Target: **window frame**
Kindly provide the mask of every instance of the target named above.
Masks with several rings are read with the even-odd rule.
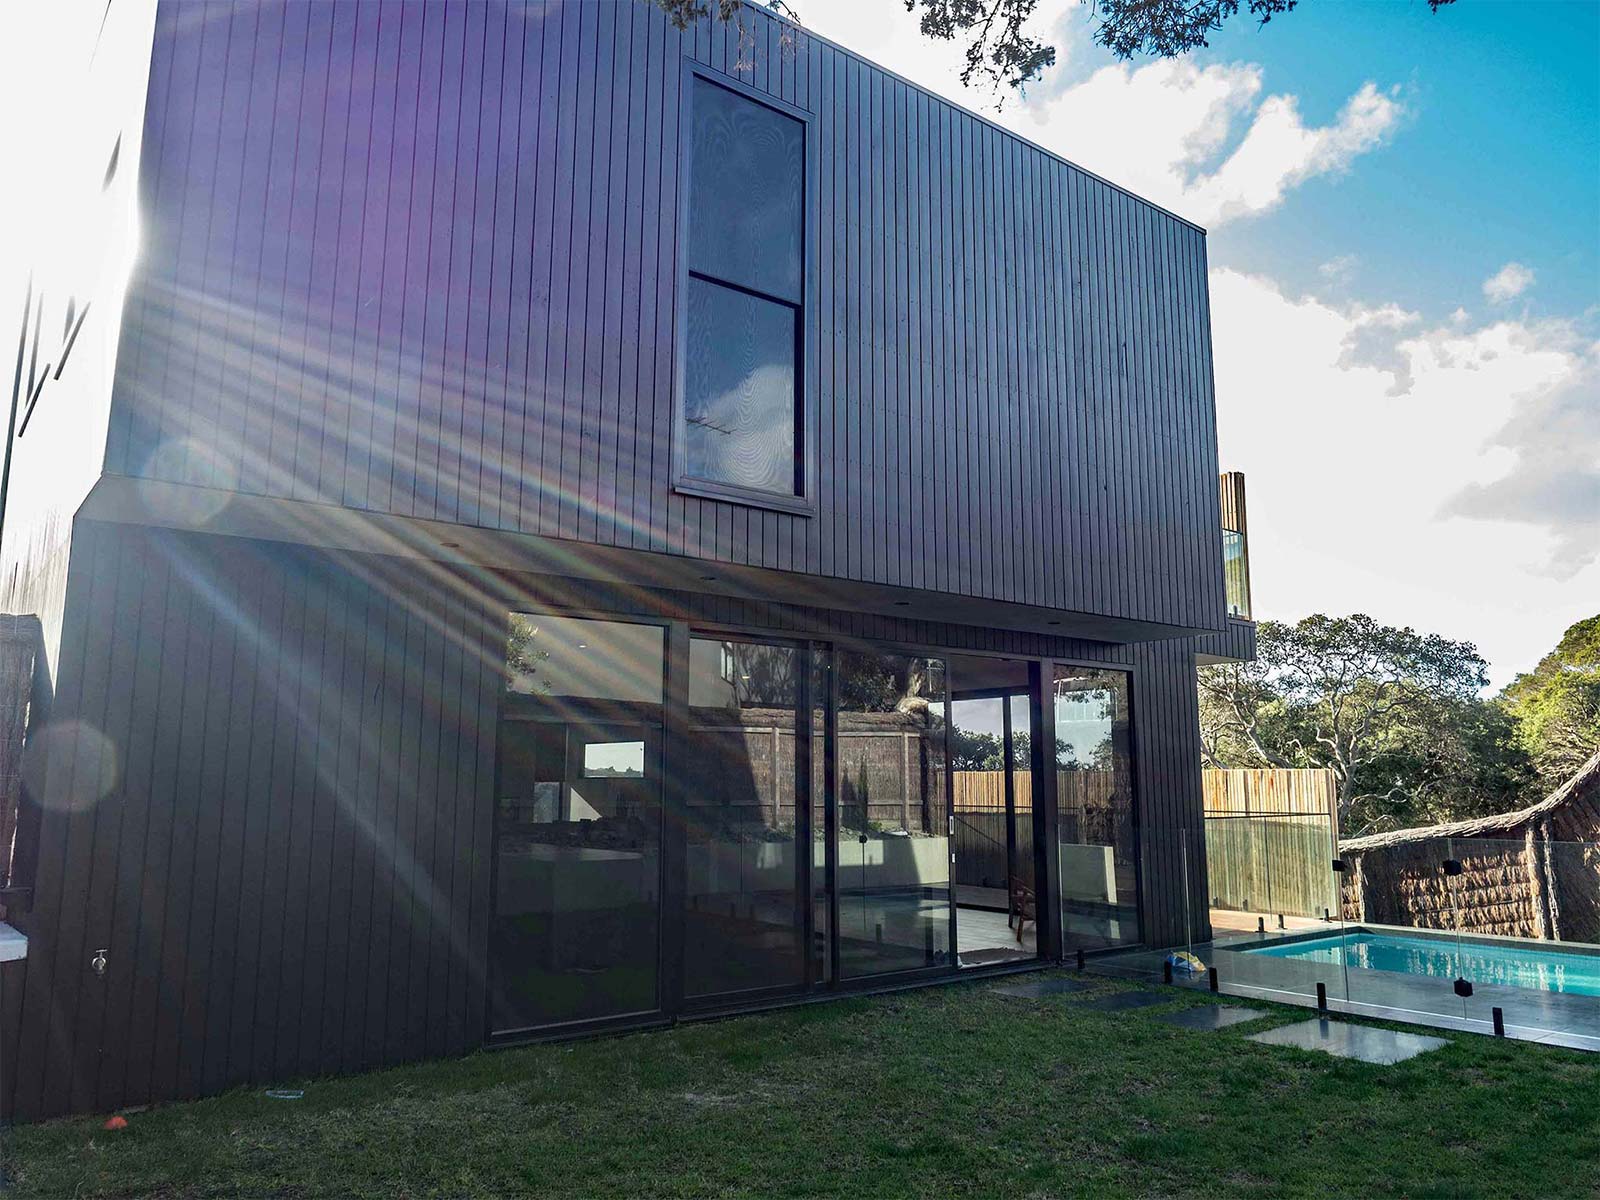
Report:
[[[678,220],[674,291],[674,368],[671,487],[675,493],[808,517],[816,515],[816,465],[815,402],[813,392],[815,337],[810,316],[816,293],[812,205],[817,175],[817,147],[812,114],[705,65],[685,58],[680,80]],[[687,414],[688,291],[692,277],[796,310],[795,367],[795,480],[800,494],[790,495],[702,478],[688,471]],[[713,276],[691,271],[689,259],[690,202],[693,173],[693,99],[697,80],[726,89],[802,124],[804,143],[803,194],[801,206],[801,288],[799,303]]]

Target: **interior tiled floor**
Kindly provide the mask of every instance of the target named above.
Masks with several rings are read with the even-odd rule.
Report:
[[[1037,957],[1036,926],[1034,922],[1026,922],[1020,943],[1014,929],[1008,926],[1006,912],[961,906],[956,912],[958,952],[964,965],[974,965],[978,962],[988,963],[1012,959],[1029,960]]]

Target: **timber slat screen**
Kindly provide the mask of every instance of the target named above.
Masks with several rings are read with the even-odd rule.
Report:
[[[1203,771],[1206,850],[1212,907],[1261,913],[1317,917],[1336,903],[1329,866],[1337,847],[1335,813],[1336,781],[1331,770],[1214,770]]]

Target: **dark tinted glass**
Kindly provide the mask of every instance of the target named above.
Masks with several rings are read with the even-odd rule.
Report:
[[[664,634],[657,626],[561,617],[512,615],[506,649],[506,691],[499,728],[495,823],[494,911],[491,931],[494,1031],[499,1032],[656,1009],[661,855],[661,749]]]
[[[692,108],[693,133],[690,199],[690,269],[795,302],[801,301],[804,182],[804,126],[798,121],[718,85],[695,78]]]
[[[1137,942],[1139,937],[1136,857],[1127,676],[1124,672],[1057,666],[1054,682],[1055,763],[1058,793],[1061,922],[1067,950]]]
[[[790,646],[693,638],[690,655],[691,769],[684,787],[687,832],[685,962],[685,994],[705,996],[760,988],[801,985],[804,977],[804,910],[799,889],[802,867],[797,839],[797,735],[804,654]]]
[[[868,652],[840,652],[837,657],[838,680],[836,770],[838,841],[838,936],[841,976],[854,977],[946,964],[951,961],[950,846],[948,820],[945,664],[942,660]]]
[[[797,495],[795,448],[796,418],[795,391],[796,310],[695,278],[688,279],[687,356],[685,371],[685,449],[687,474],[694,478],[788,495]]]

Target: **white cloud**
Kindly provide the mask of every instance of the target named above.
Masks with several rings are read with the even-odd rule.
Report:
[[[1508,262],[1497,272],[1483,282],[1483,294],[1492,301],[1498,303],[1506,302],[1522,294],[1535,282],[1535,271],[1517,262]]]
[[[1318,270],[1323,277],[1333,281],[1346,281],[1359,263],[1357,256],[1350,254],[1342,254],[1320,264]]]
[[[1078,80],[1060,65],[1021,97],[1005,97],[1002,111],[988,114],[1032,141],[1207,227],[1271,211],[1292,189],[1315,177],[1338,174],[1389,138],[1406,113],[1397,91],[1364,82],[1327,126],[1307,124],[1294,94],[1263,95],[1263,69],[1247,63],[1196,65],[1191,59],[1107,65]],[[862,4],[857,0],[806,0],[802,14],[809,27],[970,108],[992,108],[989,93],[960,87],[961,49],[957,42],[937,42],[921,35],[914,17],[897,4]],[[1065,15],[1045,35],[1058,49],[1061,63],[1076,62],[1087,27]]]
[[[1245,470],[1250,485],[1253,583],[1259,615],[1295,619],[1314,611],[1367,611],[1382,619],[1479,642],[1498,685],[1537,660],[1573,619],[1593,614],[1600,581],[1600,350],[1565,321],[1428,322],[1393,305],[1338,305],[1310,296],[1290,297],[1268,279],[1217,269],[1211,274],[1220,448],[1224,468]]]

